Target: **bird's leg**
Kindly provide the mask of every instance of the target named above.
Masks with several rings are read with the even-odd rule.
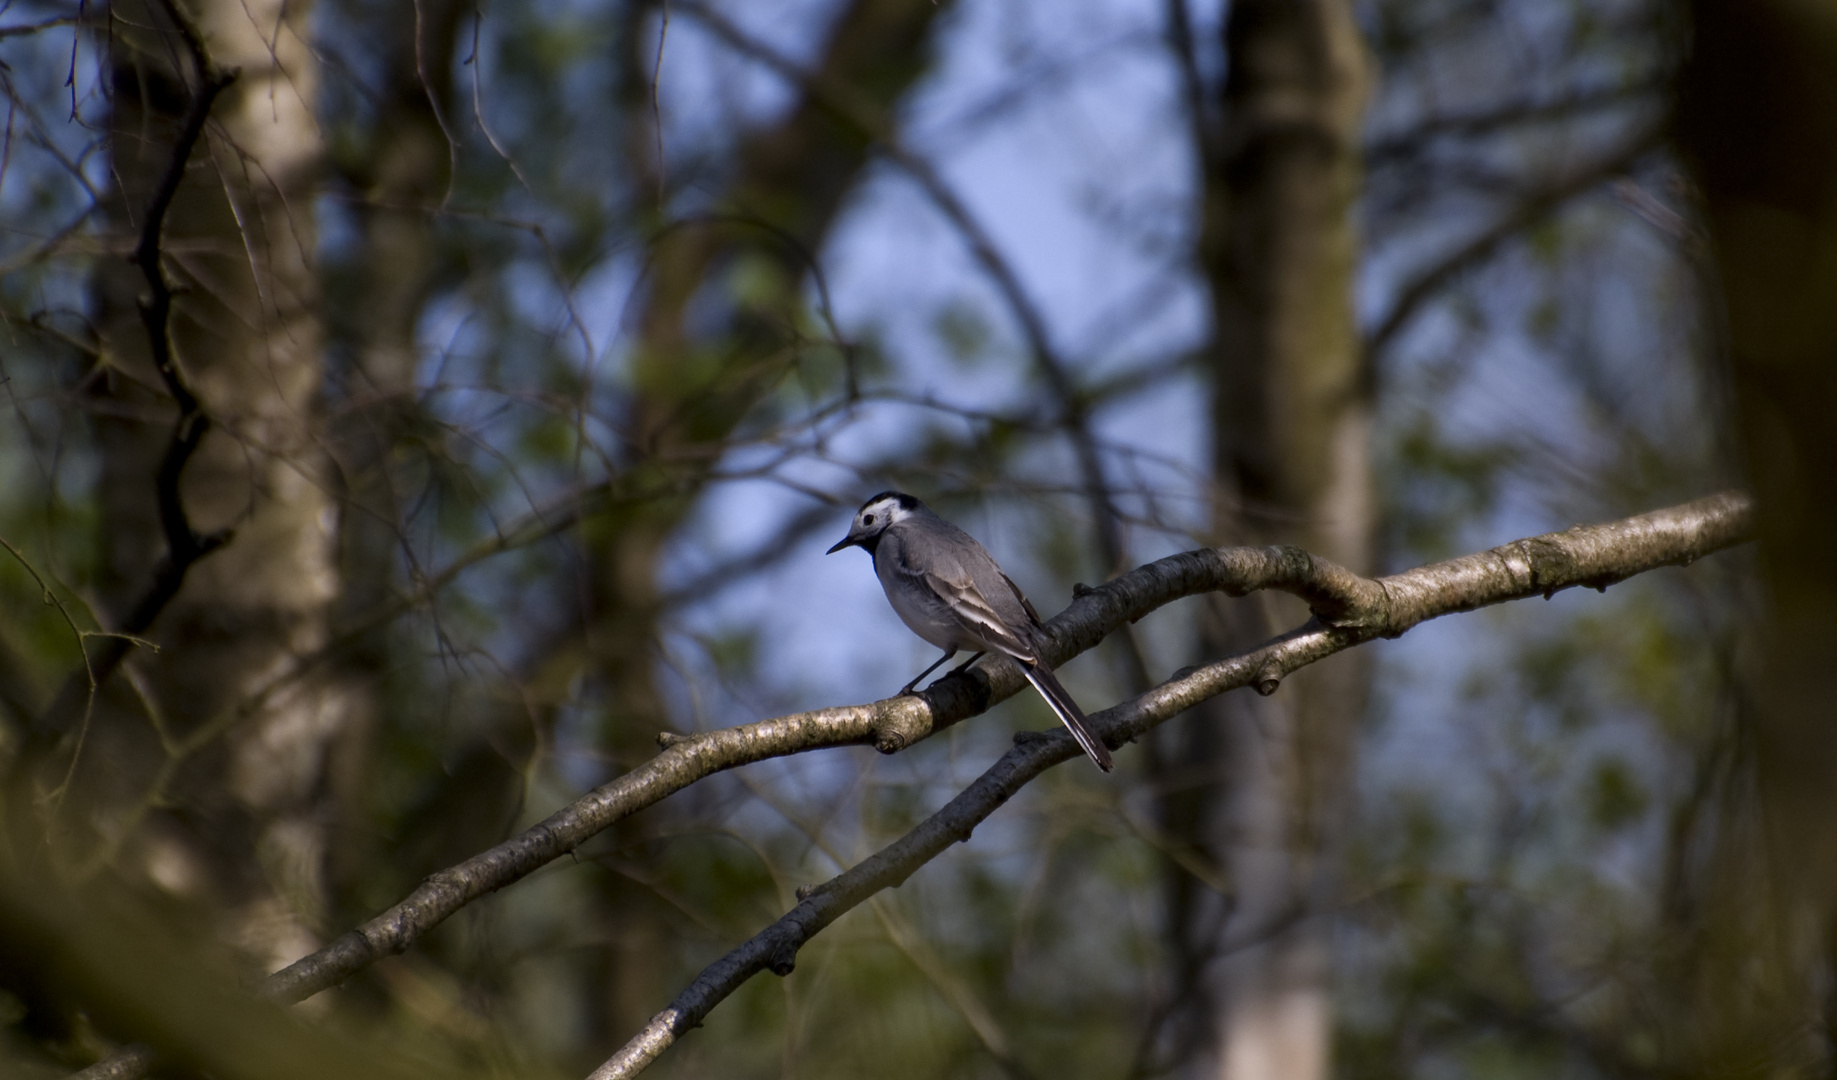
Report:
[[[902,688],[896,696],[903,696],[912,694],[917,684],[938,667],[952,658],[958,651],[955,647],[946,651],[938,660],[928,667]]]
[[[962,673],[970,666],[983,656],[987,655],[987,651],[983,650],[976,653],[963,663],[958,665],[949,672],[946,677]]]

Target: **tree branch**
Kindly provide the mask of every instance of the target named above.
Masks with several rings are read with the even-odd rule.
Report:
[[[1740,492],[1729,492],[1622,521],[1538,536],[1390,577],[1368,580],[1295,547],[1202,549],[1158,560],[1096,589],[1080,589],[1073,603],[1048,625],[1048,659],[1057,666],[1098,643],[1107,633],[1175,600],[1211,590],[1238,597],[1263,588],[1289,592],[1306,601],[1316,616],[1308,625],[1250,652],[1190,671],[1093,718],[1093,727],[1117,747],[1206,698],[1246,684],[1272,694],[1289,672],[1374,637],[1394,637],[1431,618],[1582,585],[1599,589],[1660,566],[1683,564],[1751,537],[1753,502]],[[942,680],[921,696],[807,712],[694,736],[659,735],[666,748],[650,762],[581,798],[515,838],[432,876],[401,903],[264,981],[262,995],[293,1003],[328,988],[387,955],[401,952],[463,905],[512,883],[574,849],[606,827],[714,773],[768,758],[832,746],[866,744],[894,753],[1017,692],[1026,683],[1017,666],[1003,659]],[[1030,734],[952,802],[893,845],[823,886],[805,892],[794,910],[710,968],[597,1072],[593,1080],[634,1075],[760,969],[789,973],[799,947],[849,908],[906,877],[972,829],[1043,770],[1081,753],[1068,735]]]
[[[263,994],[296,1002],[330,987],[386,955],[396,954],[469,902],[512,883],[569,852],[612,824],[710,775],[746,764],[805,751],[848,745],[868,745],[892,754],[991,707],[1028,685],[1013,661],[986,659],[976,667],[932,685],[923,696],[896,697],[869,704],[820,709],[695,735],[660,734],[661,754],[590,793],[516,837],[431,877],[399,904],[265,980]],[[1265,588],[1302,592],[1303,597],[1325,597],[1313,559],[1297,548],[1236,548],[1188,552],[1147,565],[1096,589],[1082,589],[1067,610],[1046,625],[1052,643],[1045,654],[1055,668],[1099,643],[1111,632],[1174,600],[1211,590],[1238,595]]]
[[[173,434],[157,473],[158,507],[169,550],[156,574],[156,582],[127,619],[123,631],[136,634],[144,631],[177,591],[189,567],[228,541],[227,531],[200,536],[191,524],[178,489],[180,476],[212,424],[173,354],[170,325],[174,288],[165,271],[162,246],[165,221],[217,97],[233,83],[238,73],[218,67],[208,54],[201,33],[178,0],[163,0],[162,6],[183,39],[194,68],[197,85],[172,151],[172,156],[149,202],[134,259],[147,283],[149,293],[141,300],[140,311],[154,366],[180,410]]]
[[[1585,584],[1601,587],[1654,566],[1686,561],[1745,537],[1752,512],[1745,495],[1729,493],[1624,522],[1529,540],[1392,578],[1367,580],[1294,547],[1203,549],[1164,558],[1095,589],[1081,589],[1069,608],[1047,624],[1047,659],[1056,667],[1099,643],[1107,634],[1177,599],[1215,590],[1238,596],[1264,588],[1292,592],[1310,604],[1327,630],[1350,644],[1376,636],[1395,636],[1422,619],[1508,598]],[[974,668],[934,684],[925,694],[799,713],[696,735],[661,734],[662,752],[650,761],[587,794],[518,836],[432,876],[400,903],[266,979],[260,992],[279,1001],[300,1001],[334,985],[378,960],[402,951],[459,909],[567,854],[609,826],[715,773],[770,758],[835,746],[868,745],[892,754],[985,710],[1027,685],[1013,661],[985,659]],[[1285,671],[1257,669],[1255,683],[1265,692],[1273,691]],[[1446,580],[1460,585],[1451,595],[1424,590]],[[1463,596],[1484,587],[1487,598],[1461,606]],[[1135,702],[1164,693],[1166,685]],[[1500,582],[1488,575],[1517,575]]]
[[[1161,568],[1204,577],[1230,566],[1308,601],[1316,616],[1307,625],[1251,651],[1180,674],[1145,694],[1093,716],[1091,725],[1115,748],[1212,696],[1247,684],[1268,695],[1289,672],[1376,637],[1395,637],[1429,619],[1582,585],[1599,589],[1660,566],[1681,565],[1751,537],[1754,524],[1753,502],[1743,493],[1729,492],[1621,521],[1546,534],[1380,579],[1366,579],[1293,547],[1201,550],[1171,557],[1135,573]],[[801,947],[832,922],[882,889],[896,886],[954,842],[967,842],[974,828],[1044,770],[1082,754],[1067,732],[1017,735],[1017,745],[947,805],[881,851],[820,886],[801,891],[797,907],[704,970],[669,1006],[592,1075],[590,1080],[621,1080],[638,1074],[747,980],[764,969],[787,976]],[[1226,593],[1240,594],[1243,578],[1226,571]]]
[[[683,0],[676,9],[703,24],[733,50],[755,61],[797,87],[880,146],[881,153],[911,177],[960,236],[1013,315],[1060,410],[1060,421],[1072,445],[1094,515],[1100,557],[1106,574],[1118,572],[1125,556],[1116,508],[1090,424],[1089,411],[1051,337],[1045,319],[1013,267],[978,220],[930,161],[908,149],[898,138],[893,121],[859,95],[811,71],[751,35],[713,9],[694,0]]]
[[[32,23],[11,25],[0,27],[0,40],[16,36],[34,34],[45,30],[79,24],[79,16],[64,16],[51,18]]]
[[[1104,577],[1121,571],[1130,560],[1116,499],[1106,476],[1100,446],[1091,421],[1090,398],[1080,392],[1067,363],[1053,344],[1045,316],[1028,292],[1015,266],[935,166],[903,143],[891,118],[859,95],[806,68],[745,31],[723,15],[694,0],[683,0],[679,10],[702,23],[733,50],[763,65],[851,124],[918,185],[935,207],[954,228],[1019,325],[1034,360],[1058,408],[1058,426],[1071,444],[1081,479],[1083,497],[1090,508],[1097,553]],[[1124,686],[1136,693],[1151,683],[1145,660],[1134,637],[1125,629],[1118,655]]]
[[[154,1062],[154,1056],[151,1048],[143,1044],[132,1044],[70,1076],[67,1080],[138,1080],[149,1072]]]
[[[172,349],[170,322],[175,290],[164,268],[163,242],[166,219],[217,97],[235,81],[238,72],[217,67],[207,51],[200,31],[178,0],[163,0],[162,7],[183,39],[197,82],[167,163],[147,207],[133,258],[149,289],[138,305],[153,365],[179,410],[174,429],[155,476],[156,499],[167,548],[154,570],[153,579],[113,636],[108,636],[85,672],[71,676],[40,723],[35,742],[54,741],[78,710],[79,698],[86,702],[124,659],[134,637],[144,634],[179,591],[191,566],[229,541],[228,529],[200,535],[190,523],[180,492],[180,477],[212,424],[179,365]],[[21,753],[21,763],[35,757],[36,753]]]
[[[1524,196],[1519,203],[1489,226],[1437,261],[1399,290],[1391,308],[1367,338],[1365,349],[1367,369],[1425,304],[1436,296],[1452,278],[1490,257],[1506,241],[1615,174],[1626,170],[1633,162],[1659,144],[1662,133],[1658,126],[1648,126],[1601,158],[1571,172]]]
[[[1541,101],[1515,101],[1478,110],[1466,110],[1434,115],[1415,127],[1368,141],[1363,149],[1367,168],[1377,168],[1418,153],[1436,138],[1463,138],[1486,137],[1533,124],[1556,123],[1632,104],[1656,101],[1668,87],[1671,73],[1665,73],[1663,78],[1630,82],[1608,88],[1579,92]]]

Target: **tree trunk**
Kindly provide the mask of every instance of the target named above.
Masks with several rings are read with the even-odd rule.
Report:
[[[638,497],[585,526],[586,607],[583,620],[541,654],[553,658],[531,681],[542,688],[579,685],[578,674],[598,689],[607,721],[599,743],[616,760],[639,761],[655,752],[654,736],[670,723],[655,681],[659,561],[667,543],[702,493],[704,471],[718,464],[744,419],[783,379],[794,350],[809,349],[802,291],[810,266],[869,159],[872,138],[826,106],[822,93],[805,88],[787,114],[767,127],[746,133],[732,157],[737,164],[719,200],[720,219],[685,222],[662,236],[653,247],[630,327],[634,338],[624,433],[632,453],[617,484]],[[852,0],[835,20],[813,72],[822,86],[840,88],[887,116],[929,66],[929,30],[943,6],[928,0]],[[613,945],[607,1030],[621,1034],[640,1027],[656,1008],[655,974],[666,946],[652,898],[641,889],[614,883],[604,905]],[[627,109],[649,116],[651,68],[632,61]],[[668,176],[655,162],[639,163],[635,174]]]
[[[329,333],[347,363],[334,373],[341,410],[329,438],[339,507],[340,621],[360,620],[393,599],[401,583],[406,505],[414,495],[403,491],[399,454],[404,442],[420,434],[418,380],[422,357],[417,332],[441,274],[435,218],[452,182],[452,150],[440,116],[453,109],[452,66],[462,18],[470,9],[454,0],[423,0],[376,11],[375,35],[388,49],[379,69],[389,75],[375,99],[368,139],[336,163],[343,181],[353,191],[357,241],[344,262],[327,268]],[[377,734],[389,721],[387,679],[391,670],[413,669],[399,656],[400,629],[394,625],[374,628],[341,652],[328,673],[349,713],[329,762],[328,793],[346,840],[331,852],[328,867],[333,896],[353,898],[340,923],[369,914],[357,892],[391,863],[405,884],[460,855],[430,865],[381,848],[375,792]],[[496,841],[522,778],[493,748],[484,747],[448,778],[468,787],[438,819],[424,821],[415,839],[440,852],[467,854]]]
[[[1763,0],[1701,0],[1694,8],[1693,54],[1681,84],[1677,127],[1696,166],[1722,290],[1737,434],[1757,503],[1766,618],[1751,636],[1747,676],[1752,696],[1743,712],[1754,750],[1761,831],[1759,837],[1734,813],[1713,877],[1714,888],[1691,1009],[1678,1025],[1678,1059],[1699,1075],[1768,1071],[1832,1074],[1837,1006],[1837,790],[1831,782],[1837,749],[1831,702],[1837,701],[1837,567],[1829,552],[1837,527],[1837,443],[1830,424],[1837,411],[1837,22],[1830,5]]]
[[[1292,542],[1364,574],[1373,570],[1375,511],[1369,452],[1370,406],[1352,301],[1357,252],[1353,215],[1361,178],[1358,138],[1370,81],[1369,62],[1350,3],[1340,0],[1239,0],[1229,8],[1224,41],[1228,67],[1214,129],[1205,130],[1201,258],[1213,298],[1215,528],[1218,542]],[[1266,700],[1228,695],[1187,721],[1173,759],[1167,820],[1226,868],[1235,893],[1227,899],[1181,878],[1170,893],[1169,926],[1193,984],[1191,1013],[1180,1024],[1199,1073],[1239,1080],[1315,1080],[1329,1073],[1331,919],[1314,917],[1331,906],[1356,727],[1365,707],[1369,662],[1361,651],[1307,670]],[[1299,606],[1239,599],[1222,602],[1208,617],[1201,644],[1209,658],[1245,647],[1306,618]]]
[[[312,209],[321,150],[313,106],[317,64],[305,41],[307,6],[268,0],[213,0],[189,5],[215,64],[240,74],[218,101],[172,204],[163,239],[165,265],[178,290],[169,332],[174,352],[213,426],[184,472],[179,491],[197,531],[233,528],[232,542],[192,568],[183,588],[148,632],[160,652],[139,649],[129,660],[146,701],[116,693],[96,717],[97,741],[81,764],[91,791],[117,807],[140,796],[163,757],[145,714],[151,708],[180,739],[219,716],[324,640],[329,605],[338,591],[325,472],[315,437],[321,376],[321,334]],[[314,943],[321,914],[326,838],[319,809],[325,750],[345,717],[337,698],[309,681],[272,698],[204,752],[191,756],[166,793],[183,799],[156,812],[119,857],[123,868],[230,913],[225,930],[267,964],[290,960]],[[100,463],[103,604],[117,621],[144,590],[165,544],[156,508],[154,473],[174,426],[170,402],[152,368],[135,301],[147,288],[134,268],[110,262],[95,279],[100,329],[112,369],[95,395]],[[131,247],[195,88],[183,45],[163,6],[128,3],[111,12],[112,162],[121,187],[113,215]]]

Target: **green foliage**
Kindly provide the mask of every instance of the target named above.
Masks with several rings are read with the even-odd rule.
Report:
[[[1398,497],[1408,502],[1395,517],[1398,542],[1424,559],[1447,558],[1459,552],[1466,529],[1476,520],[1485,518],[1495,508],[1504,473],[1514,457],[1509,449],[1497,443],[1471,445],[1450,441],[1436,413],[1424,411],[1411,418],[1395,437],[1391,452],[1395,460]]]
[[[992,329],[981,309],[973,304],[960,300],[947,303],[938,310],[933,321],[933,332],[951,360],[962,368],[973,368],[988,358]]]
[[[1649,807],[1649,798],[1642,785],[1624,762],[1610,757],[1595,763],[1588,782],[1588,813],[1592,822],[1603,831],[1615,831],[1642,818]]]

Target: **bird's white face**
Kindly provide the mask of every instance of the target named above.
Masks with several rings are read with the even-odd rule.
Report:
[[[879,536],[889,527],[911,516],[921,504],[914,497],[898,492],[886,492],[872,498],[857,511],[848,534],[843,540],[830,549],[831,553],[848,546],[860,546],[872,551]]]
[[[885,495],[876,498],[865,505],[857,513],[851,527],[851,533],[876,534],[888,527],[909,517],[912,511],[902,500],[911,501],[909,496]]]

